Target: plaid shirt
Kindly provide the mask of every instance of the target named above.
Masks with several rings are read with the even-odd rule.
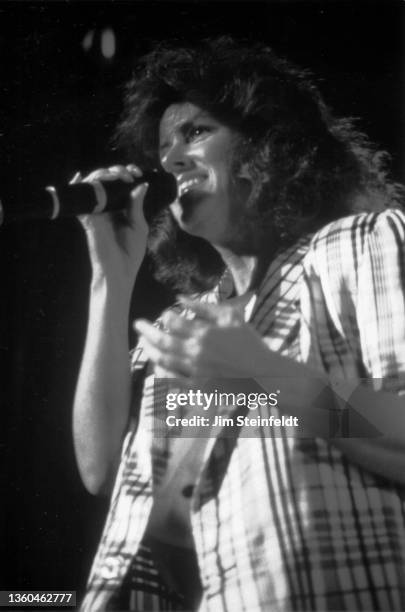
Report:
[[[183,504],[178,487],[191,481],[196,485],[191,500],[191,520],[203,588],[200,612],[285,612],[291,610],[405,610],[405,511],[402,488],[350,463],[342,453],[321,438],[289,438],[281,432],[272,437],[258,436],[211,440],[210,453],[192,455],[189,439],[172,438],[173,446],[152,436],[152,376],[147,376],[145,382],[138,427],[134,425],[127,434],[106,525],[92,569],[83,609],[93,611],[105,609],[131,567],[139,579],[134,581],[129,608],[139,610],[173,609],[151,558],[144,551],[142,539],[153,504],[152,480],[155,474],[177,473],[172,493],[175,503]],[[361,214],[338,220],[279,254],[273,261],[258,292],[250,322],[272,350],[335,376],[355,380],[367,377],[381,380],[383,389],[398,393],[405,390],[405,215],[399,211],[391,210],[382,213]],[[133,354],[134,373],[145,365],[141,346]],[[214,302],[222,299],[218,288],[205,298]]]

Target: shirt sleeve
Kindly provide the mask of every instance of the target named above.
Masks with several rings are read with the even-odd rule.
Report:
[[[401,210],[392,209],[379,213],[356,215],[329,224],[314,236],[305,266],[305,279],[304,302],[307,306],[307,345],[313,350],[315,345],[318,359],[327,372],[349,378],[371,378],[375,389],[383,388],[390,391],[405,389],[405,215]]]
[[[380,214],[372,230],[367,233],[362,260],[359,268],[358,289],[358,302],[357,306],[361,345],[365,363],[373,378],[396,378],[405,375],[405,215],[398,212]]]

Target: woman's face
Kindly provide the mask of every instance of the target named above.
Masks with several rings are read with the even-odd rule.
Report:
[[[212,117],[209,113],[190,103],[178,103],[168,107],[162,117],[160,124],[160,159],[164,170],[174,175],[177,182],[177,198],[170,206],[172,214],[181,228],[191,234],[205,239],[214,245],[228,247],[232,246],[245,209],[250,189],[247,185],[246,177],[234,177],[231,171],[232,159],[238,136],[234,131]]]

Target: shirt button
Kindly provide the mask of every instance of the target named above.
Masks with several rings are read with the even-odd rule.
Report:
[[[182,495],[186,498],[191,498],[191,497],[193,494],[195,486],[194,488],[194,485],[189,484],[191,485],[186,485],[182,490]]]

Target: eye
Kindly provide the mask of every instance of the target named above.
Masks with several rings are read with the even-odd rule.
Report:
[[[211,131],[210,127],[206,125],[198,124],[200,125],[191,126],[188,130],[186,136],[187,141],[190,142]]]

